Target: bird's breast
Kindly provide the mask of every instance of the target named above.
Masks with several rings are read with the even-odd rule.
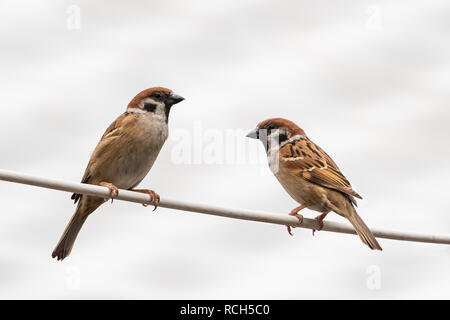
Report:
[[[133,125],[127,132],[123,138],[121,149],[115,162],[111,167],[110,174],[114,176],[115,184],[120,188],[129,189],[139,183],[147,174],[153,165],[164,143],[168,136],[168,129],[166,121],[156,121],[143,115],[139,117]]]
[[[317,185],[310,182],[299,176],[292,173],[292,171],[285,167],[281,164],[277,171],[274,174],[280,183],[290,196],[300,204],[307,204],[309,209],[321,212],[323,212],[322,199],[323,188]]]

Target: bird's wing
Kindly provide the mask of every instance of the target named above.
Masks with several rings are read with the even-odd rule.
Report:
[[[106,130],[96,147],[85,170],[84,174],[81,180],[81,183],[92,183],[91,179],[93,175],[93,171],[94,163],[97,159],[99,154],[102,154],[120,134],[121,130],[121,124],[128,121],[130,117],[135,117],[130,113],[124,113],[115,120]],[[79,201],[82,195],[74,193],[70,198],[76,203]]]
[[[298,176],[321,186],[337,190],[349,195],[362,199],[360,195],[352,189],[350,182],[346,178],[340,171],[338,167],[328,154],[318,146],[311,141],[307,137],[303,137],[287,143],[280,148],[280,160]]]

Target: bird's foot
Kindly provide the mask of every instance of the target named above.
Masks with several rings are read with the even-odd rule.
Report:
[[[150,204],[154,205],[154,207],[153,211],[155,211],[157,208],[160,201],[160,197],[155,191],[147,189],[134,189],[130,191],[132,191],[147,194],[150,196]],[[143,204],[144,208],[145,207],[149,204]]]
[[[297,213],[307,207],[307,205],[305,204],[302,205],[293,209],[289,214],[291,216],[296,216],[299,221],[299,223],[302,223],[303,221],[303,216]],[[287,226],[287,230],[290,235],[293,236],[292,232],[291,232],[291,226]],[[295,226],[292,227],[293,228],[295,228]]]
[[[293,211],[289,215],[296,217],[299,221],[300,225],[303,221],[303,216]],[[295,228],[295,226],[287,226],[287,230],[290,235],[293,236],[292,231],[291,233],[291,228]]]
[[[315,219],[318,221],[319,227],[316,231],[316,229],[312,229],[312,234],[314,237],[315,232],[318,231],[322,230],[322,229],[324,225],[323,221],[327,214],[328,213],[323,213],[325,214],[322,214],[316,217]]]
[[[110,195],[111,203],[112,203],[114,198],[117,198],[119,193],[119,189],[114,185],[112,183],[106,182],[100,182],[99,185],[102,186],[107,187],[110,191]],[[105,199],[106,201],[109,199]]]

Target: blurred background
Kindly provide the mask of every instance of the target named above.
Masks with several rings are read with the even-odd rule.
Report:
[[[124,111],[129,101],[144,88],[165,85],[187,99],[172,109],[169,123],[170,136],[148,177],[140,184],[166,197],[218,205],[264,210],[286,214],[298,204],[288,196],[273,176],[265,171],[265,163],[250,158],[264,159],[264,148],[256,141],[244,138],[244,133],[266,118],[278,116],[293,120],[333,157],[356,190],[365,198],[359,202],[359,213],[370,227],[448,234],[450,230],[450,205],[448,201],[450,117],[450,3],[446,1],[270,1],[252,0],[196,1],[48,1],[0,1],[0,91],[2,116],[0,120],[0,168],[79,182],[90,155],[107,126]],[[423,298],[450,298],[449,246],[382,240],[383,252],[372,252],[354,236],[322,232],[313,237],[310,230],[296,229],[292,238],[282,226],[220,218],[159,208],[155,213],[143,206],[119,201],[104,204],[86,222],[69,257],[61,263],[51,258],[51,253],[75,209],[69,194],[0,181],[0,298],[103,298],[198,299]],[[243,160],[207,160],[203,154],[212,150],[227,155],[242,147],[246,154]],[[220,134],[225,132],[243,132],[230,142]],[[180,143],[184,152],[201,155],[177,159]],[[326,219],[343,222],[343,218],[331,213]],[[315,217],[317,212],[305,211],[304,216]],[[181,142],[179,136],[192,137]],[[217,132],[213,139],[207,131]]]

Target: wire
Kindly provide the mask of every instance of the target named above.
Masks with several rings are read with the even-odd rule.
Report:
[[[312,229],[318,229],[318,222],[314,219],[304,218],[303,222],[300,224],[297,218],[284,214],[236,208],[230,208],[204,204],[175,200],[162,197],[159,206],[172,209],[206,214],[237,219],[254,221]],[[36,176],[23,173],[5,170],[0,170],[0,180],[57,190],[94,196],[105,198],[109,198],[110,192],[108,188],[101,186],[67,181]],[[375,237],[396,240],[443,244],[450,244],[450,235],[437,235],[397,231],[374,228],[370,228]],[[126,201],[151,205],[150,198],[148,195],[127,190],[119,190],[118,200]],[[329,221],[324,221],[324,225],[322,231],[327,231],[350,234],[357,234],[351,226],[345,224]]]

